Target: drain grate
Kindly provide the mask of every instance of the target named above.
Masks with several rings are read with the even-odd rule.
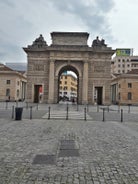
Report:
[[[53,165],[57,162],[56,161],[55,155],[36,155],[34,159],[32,164],[46,164]]]
[[[79,157],[79,150],[77,149],[62,149],[64,150],[60,150],[58,156],[59,157]]]
[[[60,143],[60,147],[58,157],[78,157],[79,155],[79,151],[80,150],[76,149],[76,145],[74,140],[61,140]]]

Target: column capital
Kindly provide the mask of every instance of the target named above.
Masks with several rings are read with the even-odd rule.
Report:
[[[52,63],[54,63],[56,61],[53,59],[48,60]]]

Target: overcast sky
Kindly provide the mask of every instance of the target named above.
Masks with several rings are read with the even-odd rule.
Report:
[[[119,48],[134,48],[134,54],[138,56],[138,23],[137,18],[138,0],[71,0],[0,0],[0,62],[4,63],[9,62],[27,62],[26,55],[22,48],[27,46],[31,44],[41,33],[49,45],[51,42],[50,33],[54,31],[63,31],[86,32],[90,33],[88,44],[91,46],[92,40],[97,36],[104,39],[106,44],[114,49]]]

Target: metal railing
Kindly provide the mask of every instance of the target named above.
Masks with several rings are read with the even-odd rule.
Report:
[[[111,105],[112,106],[92,105],[88,105],[68,104],[49,104],[41,104],[25,102],[0,102],[0,118],[4,118],[15,119],[15,110],[18,106],[23,108],[23,112],[22,117],[24,119],[49,119],[47,120],[54,119],[60,119],[69,120],[76,119],[74,120],[95,121],[99,121],[103,122],[108,121],[113,121],[122,122],[129,121],[127,122],[133,121],[138,122],[138,106],[133,106],[128,104],[127,106]]]

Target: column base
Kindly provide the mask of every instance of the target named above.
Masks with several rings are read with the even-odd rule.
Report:
[[[88,104],[88,101],[82,101],[83,106],[84,105]]]
[[[54,100],[53,99],[49,99],[48,102],[48,104],[54,104]]]

